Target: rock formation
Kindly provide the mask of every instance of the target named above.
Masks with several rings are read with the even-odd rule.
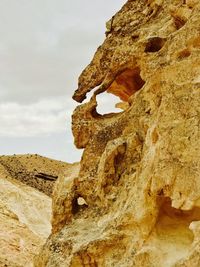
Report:
[[[61,179],[61,182],[66,176],[69,177],[69,170],[75,166],[80,166],[76,164],[69,164],[37,155],[17,155],[13,156],[0,156],[0,267],[33,267],[33,258],[39,251],[41,247],[45,242],[51,231],[52,202],[50,197],[52,189],[56,179]],[[56,218],[58,218],[58,214],[54,212]]]
[[[50,233],[51,229],[50,218],[51,220],[51,198],[40,192],[15,180],[11,180],[10,178],[5,178],[2,174],[2,166],[0,166],[0,267],[33,267],[33,257],[38,253],[41,246],[45,243],[46,239]]]
[[[58,179],[53,196],[53,227],[52,232],[39,256],[35,258],[35,267],[84,267],[133,267],[200,267],[200,133],[199,129],[200,107],[200,6],[199,0],[129,0],[115,16],[107,23],[106,40],[98,49],[92,61],[79,77],[79,86],[73,97],[76,101],[81,102],[86,98],[88,92],[94,90],[93,95],[89,101],[78,106],[74,111],[72,128],[77,148],[84,148],[80,169],[76,168],[68,179]],[[121,102],[118,106],[123,108],[123,112],[108,114],[97,114],[97,95],[106,92],[112,93],[120,98]]]
[[[53,195],[52,194],[54,184],[58,177],[65,175],[65,171],[70,165],[70,164],[60,161],[55,160],[35,154],[29,154],[27,155],[1,156],[0,157],[0,165],[2,169],[4,174],[3,176],[7,178],[8,176],[12,179],[18,180],[34,188],[35,188],[49,196]]]

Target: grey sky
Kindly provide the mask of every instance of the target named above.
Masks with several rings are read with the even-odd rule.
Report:
[[[95,51],[104,39],[105,22],[124,4],[125,0],[76,0],[72,1],[66,0],[0,0],[0,110],[0,154],[27,153],[37,153],[70,162],[79,160],[81,152],[74,148],[70,127],[70,119],[72,111],[77,104],[71,100],[71,96],[77,85],[77,79],[82,70],[90,61]]]

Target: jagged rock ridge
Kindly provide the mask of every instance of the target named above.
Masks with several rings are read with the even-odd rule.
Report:
[[[57,181],[53,197],[54,216],[52,233],[35,262],[35,267],[51,266],[80,267],[84,266],[117,267],[143,266],[147,267],[198,267],[200,263],[200,182],[199,178],[200,168],[200,139],[199,122],[200,74],[200,3],[196,0],[129,0],[123,7],[107,24],[106,40],[98,49],[90,65],[84,70],[79,79],[79,88],[72,97],[80,103],[84,100],[88,92],[97,87],[89,102],[78,106],[74,111],[72,128],[76,146],[84,149],[79,172],[77,168],[68,179]],[[116,114],[98,114],[96,95],[108,92],[120,97],[123,111]]]

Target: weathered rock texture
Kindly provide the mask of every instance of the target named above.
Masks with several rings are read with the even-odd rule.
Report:
[[[67,180],[58,180],[53,200],[54,205],[53,230],[35,263],[35,267],[68,267],[95,267],[141,267],[200,267],[200,132],[199,128],[200,112],[200,4],[198,0],[129,0],[124,6],[107,24],[107,39],[97,51],[90,65],[84,70],[79,79],[79,87],[73,98],[81,103],[89,91],[98,86],[90,101],[77,107],[74,112],[72,127],[76,146],[84,149],[79,173],[75,173]],[[106,91],[115,94],[123,101],[120,105],[123,109],[122,113],[101,115],[96,112],[97,103],[96,95]]]
[[[64,177],[69,177],[69,173],[72,173],[78,164],[69,164],[37,155],[16,155],[14,156],[0,156],[0,267],[29,267],[33,266],[33,258],[39,252],[41,247],[45,242],[51,231],[52,201],[49,196],[51,192],[56,179],[60,179],[63,184]],[[65,219],[62,209],[54,209],[54,217],[58,220]],[[65,188],[59,188],[59,201],[62,197],[61,192]],[[54,220],[52,225],[56,225],[56,221]],[[46,194],[41,193],[36,189],[38,189]],[[53,205],[56,206],[56,198]],[[59,218],[59,211],[61,215]],[[32,186],[27,186],[27,184]]]
[[[34,188],[35,188],[49,196],[53,195],[52,194],[54,184],[58,177],[62,177],[65,175],[65,171],[70,165],[70,164],[60,161],[55,160],[35,154],[29,154],[25,155],[3,156],[0,156],[0,163],[1,173],[5,178],[9,178],[13,179],[18,180]]]
[[[51,198],[40,192],[17,181],[6,178],[2,175],[3,170],[0,165],[0,267],[29,267],[33,266],[33,257],[39,252],[40,248],[45,242],[51,231],[51,226],[50,222],[51,216]]]

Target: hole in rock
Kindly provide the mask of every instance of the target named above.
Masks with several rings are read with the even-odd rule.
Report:
[[[166,41],[164,38],[158,37],[154,37],[150,38],[146,44],[145,51],[146,52],[152,53],[153,52],[158,52],[164,45]]]
[[[118,113],[122,111],[120,108],[116,108],[116,103],[117,105],[120,101],[120,99],[112,94],[105,92],[107,93],[100,94],[96,96],[97,102],[98,103],[97,108],[96,110],[98,114],[105,114],[114,113]]]
[[[180,59],[183,59],[188,57],[192,54],[191,53],[189,49],[185,49],[181,51],[180,51],[177,56],[179,60]]]
[[[145,247],[152,247],[157,248],[157,254],[158,258],[162,259],[161,267],[163,262],[165,262],[165,267],[173,266],[177,261],[187,256],[191,247],[194,237],[192,231],[188,228],[191,222],[200,220],[200,208],[195,207],[191,210],[185,211],[171,207],[171,199],[166,197],[158,197],[158,201],[160,208],[156,223],[154,228],[145,245]]]
[[[124,171],[125,167],[124,162],[124,158],[126,150],[126,143],[124,143],[120,145],[107,157],[104,168],[105,178],[105,182],[103,186],[104,187],[104,191],[106,194],[109,193],[112,188],[112,186],[116,185],[117,183],[120,179],[121,175]]]
[[[97,104],[97,108],[92,111],[93,117],[99,117],[103,114],[108,116],[114,114],[119,113],[123,110],[126,110],[129,106],[128,100],[131,95],[132,97],[132,95],[143,87],[145,83],[140,74],[140,67],[136,67],[132,69],[127,68],[115,77],[115,79],[105,93],[97,94],[96,96]]]
[[[128,101],[129,97],[139,90],[144,86],[145,82],[141,77],[140,72],[140,68],[138,67],[136,67],[132,69],[126,69],[118,75],[117,75],[115,79],[111,85],[107,90],[108,92],[113,94],[117,96],[123,101]]]
[[[73,215],[77,214],[80,210],[88,206],[87,203],[83,197],[79,196],[77,197],[75,197],[72,201],[72,213]]]
[[[74,216],[77,212],[78,214],[78,212],[80,209],[80,207],[77,202],[77,198],[74,198],[72,201],[72,213]]]
[[[178,30],[184,26],[186,24],[187,20],[182,16],[180,15],[182,14],[178,14],[177,11],[171,11],[171,15],[173,19],[174,24],[177,30]]]
[[[93,91],[92,89],[91,91],[87,93],[86,97],[82,102],[82,104],[84,104],[88,102],[88,100],[90,100],[94,93],[98,88],[98,86],[94,88],[93,87]]]
[[[186,21],[180,18],[176,17],[175,19],[174,17],[174,23],[176,27],[177,30],[181,28],[185,25]]]

